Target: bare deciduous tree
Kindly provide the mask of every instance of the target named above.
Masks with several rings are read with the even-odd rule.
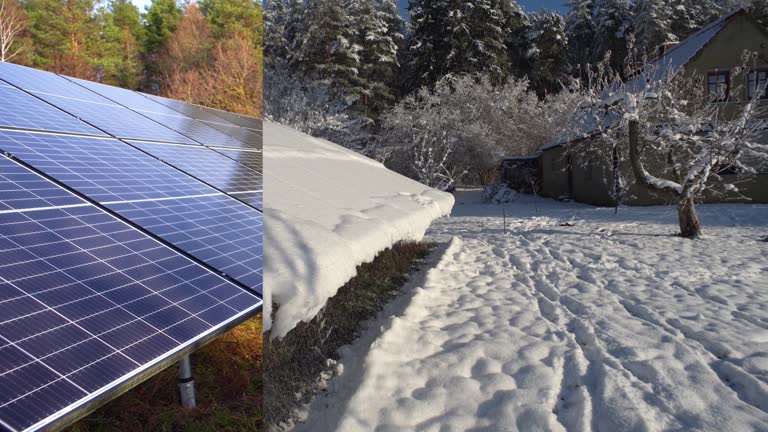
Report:
[[[14,0],[0,0],[0,61],[4,62],[8,62],[14,59],[24,49],[24,45],[19,43],[19,38],[26,27],[26,15],[24,10],[18,2]]]

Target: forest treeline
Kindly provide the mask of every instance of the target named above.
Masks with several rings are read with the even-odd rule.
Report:
[[[179,3],[175,0],[153,0],[142,12],[129,0],[0,0],[0,45],[3,60],[80,78],[88,79],[254,116],[262,116],[262,79],[263,13],[260,0],[200,0],[196,2]]]
[[[468,182],[485,182],[502,156],[526,156],[561,132],[563,115],[576,106],[580,90],[597,65],[623,73],[629,46],[651,58],[730,11],[744,7],[763,25],[768,24],[768,0],[568,0],[566,14],[550,11],[527,12],[514,0],[410,0],[408,20],[401,18],[396,0],[270,0],[266,7],[265,62],[266,66],[265,97],[267,116],[317,136],[326,138],[375,157],[402,173],[431,184],[445,185],[469,172]],[[433,175],[450,164],[452,173]]]

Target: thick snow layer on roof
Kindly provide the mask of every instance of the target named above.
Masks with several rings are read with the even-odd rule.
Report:
[[[355,275],[356,265],[373,260],[376,254],[401,240],[420,240],[433,220],[450,213],[454,203],[453,195],[432,189],[389,170],[379,163],[327,141],[315,138],[271,122],[265,122],[264,162],[266,187],[265,212],[265,315],[270,318],[273,303],[280,306],[271,323],[267,322],[273,337],[282,337],[300,322],[311,320],[342,285]]]

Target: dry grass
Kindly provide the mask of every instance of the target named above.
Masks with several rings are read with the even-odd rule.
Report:
[[[326,367],[327,358],[336,358],[338,348],[353,341],[360,329],[361,322],[374,317],[398,292],[407,279],[407,275],[421,264],[433,248],[432,244],[416,242],[402,242],[380,253],[373,262],[364,264],[358,267],[356,276],[343,286],[333,298],[329,299],[323,310],[310,323],[301,323],[284,338],[274,341],[266,340],[265,345],[264,377],[265,381],[265,423],[268,428],[290,419],[293,410],[311,399],[315,382]]]
[[[176,380],[177,368],[172,366],[103,407],[70,428],[70,432],[155,431],[193,431],[197,432],[242,431],[263,431],[262,415],[263,393],[262,364],[263,340],[262,315],[257,315],[191,355],[192,360],[198,407],[192,411],[179,407]]]

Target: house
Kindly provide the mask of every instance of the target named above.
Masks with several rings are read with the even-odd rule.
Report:
[[[742,9],[729,14],[710,24],[673,47],[664,47],[663,54],[654,63],[667,65],[675,70],[683,70],[685,74],[706,74],[703,81],[709,92],[724,87],[731,100],[716,103],[735,104],[751,98],[758,85],[764,85],[768,79],[768,33]],[[538,160],[542,195],[554,198],[569,197],[576,201],[597,205],[614,205],[614,170],[619,169],[627,173],[631,171],[630,164],[606,163],[607,157],[596,160],[575,160],[565,152],[567,146],[575,144],[576,140],[561,140],[545,145],[541,150]],[[720,173],[724,177],[730,177],[738,183],[740,196],[704,195],[703,202],[739,202],[768,203],[768,168],[756,176],[739,178],[737,173]],[[638,185],[632,185],[623,202],[630,205],[651,205],[668,203],[667,197],[657,195]],[[747,77],[738,77],[747,81],[738,86],[732,81],[734,69],[742,65],[742,55],[745,50],[757,53],[758,69]],[[593,139],[594,130],[587,127],[577,141]],[[763,98],[768,99],[768,93]]]

